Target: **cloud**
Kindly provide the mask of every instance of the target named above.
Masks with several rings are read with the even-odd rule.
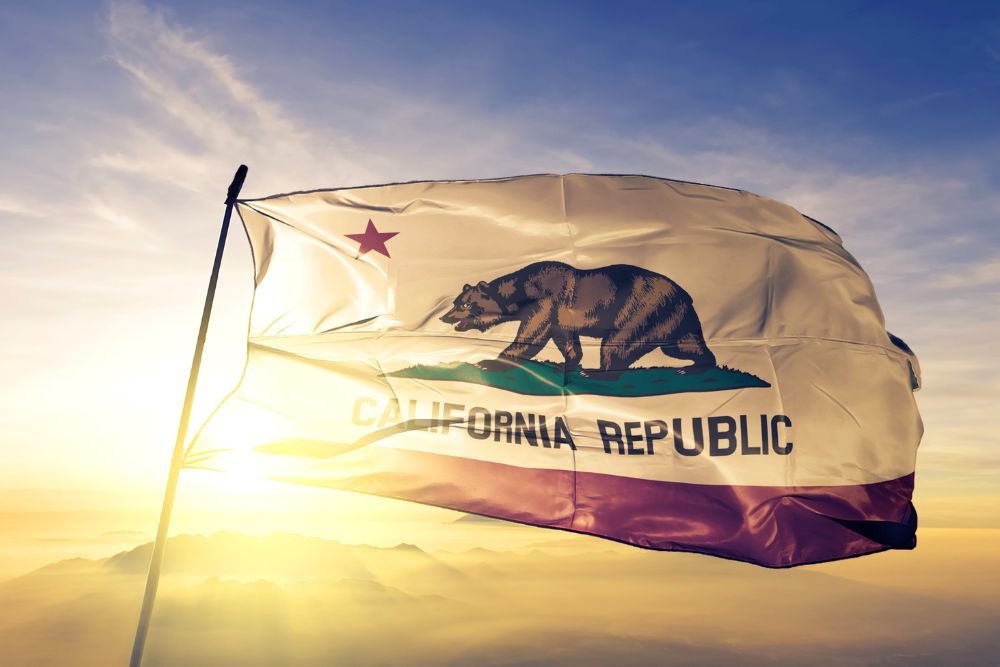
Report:
[[[956,270],[941,276],[940,289],[961,289],[990,286],[995,287],[1000,286],[1000,256],[993,256],[983,260],[956,267]]]
[[[0,213],[6,214],[19,217],[34,218],[43,217],[46,213],[48,206],[39,202],[30,202],[16,196],[0,194]]]
[[[336,137],[309,130],[281,105],[249,81],[247,72],[237,67],[230,58],[214,49],[207,39],[168,19],[163,11],[132,2],[114,2],[109,8],[106,31],[111,60],[131,80],[135,95],[147,105],[142,117],[123,115],[113,118],[119,139],[110,141],[111,148],[96,153],[90,163],[100,168],[140,175],[151,181],[163,181],[194,192],[219,191],[221,183],[215,174],[231,172],[240,161],[268,165],[268,169],[295,183],[310,182],[321,163],[327,173],[365,173],[362,166],[343,157],[344,151],[335,151]]]
[[[596,667],[606,665],[900,665],[987,664],[999,647],[994,627],[999,607],[993,575],[998,530],[962,531],[924,530],[919,549],[779,572],[692,554],[658,553],[579,538],[573,546],[560,546],[561,533],[515,529],[539,540],[532,548],[474,549],[458,553],[401,545],[389,548],[345,544],[285,533],[262,538],[222,532],[211,536],[179,535],[169,539],[147,656],[160,664],[211,665],[447,665]],[[151,544],[99,560],[70,559],[0,584],[0,598],[18,602],[0,607],[0,657],[11,663],[111,665],[126,659]],[[765,623],[736,622],[748,618],[773,619]],[[479,528],[480,536],[504,528]],[[477,543],[466,531],[463,544]]]
[[[949,89],[945,90],[940,90],[909,97],[899,99],[883,104],[881,110],[882,114],[891,115],[903,113],[922,106],[930,104],[939,100],[955,96],[962,94],[963,91],[956,89]]]

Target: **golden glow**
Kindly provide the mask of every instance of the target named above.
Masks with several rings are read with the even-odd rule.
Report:
[[[989,664],[996,620],[1000,615],[1000,589],[993,574],[1000,551],[1000,530],[925,529],[921,549],[787,571],[774,571],[697,555],[656,553],[549,530],[472,522],[446,525],[446,532],[461,535],[462,549],[443,550],[427,543],[376,548],[286,534],[256,537],[229,533],[172,539],[166,551],[170,566],[162,579],[149,657],[158,664],[350,665],[419,664],[512,664],[487,660],[502,648],[502,657],[529,656],[531,664],[568,665],[613,664],[627,654],[629,664],[705,664],[815,664],[819,646],[828,665],[919,654],[927,664]],[[91,667],[123,663],[142,588],[146,554],[137,551],[106,562],[76,562],[54,574],[38,573],[0,586],[0,597],[18,601],[0,608],[0,658],[6,664],[68,664]],[[467,549],[483,540],[506,542],[491,549]],[[962,660],[954,660],[955,641],[962,642]]]
[[[267,493],[271,486],[264,478],[264,470],[261,465],[260,458],[245,450],[237,449],[221,455],[217,460],[213,461],[213,466],[217,466],[220,472],[217,478],[220,493],[227,494],[236,493],[240,494]]]

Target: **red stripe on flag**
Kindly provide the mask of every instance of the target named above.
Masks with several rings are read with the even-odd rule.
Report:
[[[408,450],[373,448],[351,453],[351,466],[340,457],[307,476],[284,480],[402,499],[523,523],[594,535],[650,549],[693,552],[756,563],[767,567],[782,567],[847,558],[884,550],[883,546],[839,524],[836,520],[905,522],[909,517],[914,475],[865,485],[788,487],[711,485],[647,480],[596,473],[518,467],[505,464]],[[344,474],[353,469],[364,473]]]

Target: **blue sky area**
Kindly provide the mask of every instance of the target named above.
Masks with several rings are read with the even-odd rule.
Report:
[[[0,30],[3,154],[0,158],[0,290],[10,317],[0,358],[14,396],[0,426],[14,441],[35,443],[14,455],[25,469],[40,470],[67,437],[92,439],[129,470],[158,471],[162,460],[126,442],[169,450],[171,425],[177,412],[128,397],[151,391],[179,397],[225,186],[240,161],[251,167],[245,194],[419,179],[490,177],[552,171],[640,173],[742,188],[781,199],[839,231],[875,281],[891,329],[912,344],[924,363],[926,387],[920,398],[928,430],[920,460],[927,477],[996,493],[989,480],[1000,467],[990,425],[1000,386],[995,340],[1000,330],[1000,150],[1000,4],[971,2],[749,2],[241,3],[21,3],[5,8]],[[93,391],[96,376],[111,405],[130,405],[131,420],[109,427],[111,411],[84,410],[56,424],[47,419],[52,403],[70,404],[79,392]],[[245,289],[245,248],[237,247],[229,282]],[[62,453],[68,471],[75,459]]]
[[[844,152],[844,138],[867,139],[886,151],[882,159],[902,160],[929,156],[937,149],[976,151],[997,137],[996,108],[1000,68],[1000,11],[994,3],[741,2],[676,3],[526,2],[482,3],[449,2],[295,3],[172,3],[159,9],[179,26],[196,27],[194,35],[209,40],[278,96],[303,96],[294,106],[315,114],[315,79],[365,81],[454,102],[459,107],[472,104],[499,114],[521,114],[530,108],[544,116],[593,121],[630,129],[701,122],[711,116],[765,127],[797,139],[825,145],[824,155]],[[108,9],[99,4],[41,2],[7,9],[2,29],[5,57],[19,65],[3,73],[4,87],[40,92],[43,83],[56,87],[51,92],[112,92],[98,61],[106,50],[101,24]],[[36,106],[46,94],[12,100],[21,111],[50,115]],[[552,104],[547,113],[536,108],[540,102]]]

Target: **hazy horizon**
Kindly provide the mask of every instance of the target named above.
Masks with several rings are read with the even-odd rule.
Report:
[[[221,531],[208,536],[177,535],[170,538],[146,665],[396,664],[581,665],[616,663],[708,665],[748,664],[885,665],[990,664],[1000,646],[993,630],[1000,615],[1000,591],[991,572],[1000,548],[1000,531],[929,530],[923,552],[878,554],[864,559],[778,571],[699,555],[650,552],[596,539],[493,521],[450,519],[440,533],[459,533],[466,546],[448,549],[400,543],[376,547],[281,533],[261,538]],[[63,561],[0,584],[5,613],[0,613],[0,658],[14,665],[103,665],[125,663],[151,544],[146,544],[101,558]],[[946,543],[956,538],[963,541],[962,569]],[[922,580],[913,573],[938,568],[940,577]],[[494,548],[471,547],[485,537]],[[60,642],[43,640],[58,631]]]

